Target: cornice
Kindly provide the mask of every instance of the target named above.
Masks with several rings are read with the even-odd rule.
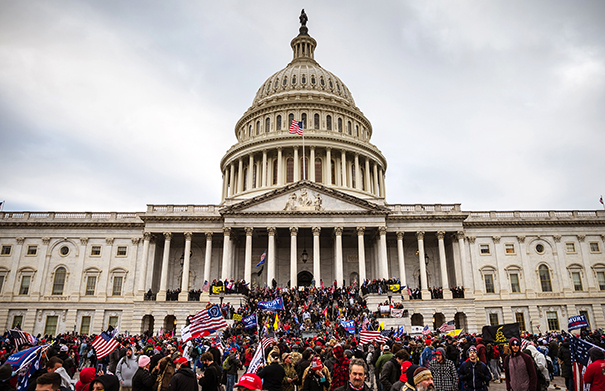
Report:
[[[43,221],[0,221],[0,227],[7,227],[14,228],[12,227],[24,228],[97,228],[140,228],[144,227],[144,222],[63,222],[51,221],[47,222]]]
[[[181,222],[185,221],[187,222],[194,221],[198,222],[211,221],[215,222],[218,221],[222,221],[222,216],[219,215],[215,216],[202,216],[175,214],[168,215],[161,215],[141,216],[141,217],[145,223],[162,222]]]
[[[522,220],[512,221],[508,220],[506,221],[464,221],[464,227],[522,227],[549,226],[567,226],[565,227],[574,226],[605,226],[605,220],[559,220],[541,221],[537,220],[531,221],[520,221]]]
[[[394,220],[412,220],[416,221],[423,220],[446,220],[460,222],[464,222],[469,215],[451,214],[444,212],[441,213],[437,212],[433,214],[421,214],[413,215],[415,214],[405,215],[398,215],[390,214],[387,220],[393,221]]]

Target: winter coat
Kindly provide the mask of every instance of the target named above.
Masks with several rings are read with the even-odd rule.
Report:
[[[196,375],[188,365],[183,364],[175,373],[170,382],[168,390],[171,391],[199,391]]]
[[[138,364],[138,360],[133,354],[131,357],[125,356],[119,360],[117,364],[115,373],[118,378],[122,387],[132,387],[132,380],[139,367]]]
[[[401,365],[397,361],[395,357],[392,357],[388,362],[384,364],[382,371],[380,375],[379,381],[383,388],[383,390],[389,390],[394,383],[400,379],[401,373]]]
[[[154,368],[152,373],[156,375],[153,387],[153,391],[167,391],[171,380],[175,372],[175,368],[169,356],[163,358],[158,361],[159,366],[159,370]]]
[[[132,391],[153,391],[153,386],[155,382],[157,374],[148,372],[149,371],[139,367],[132,379]]]
[[[282,382],[285,375],[285,370],[276,360],[270,364],[258,370],[257,374],[263,381],[263,389],[270,391],[282,391]]]
[[[210,366],[207,367],[204,373],[204,376],[199,379],[198,383],[201,387],[201,391],[217,391],[220,384],[221,377],[222,373],[222,369],[220,367],[216,362],[212,362]]]
[[[485,364],[478,360],[473,363],[470,359],[462,363],[458,371],[460,380],[463,382],[465,391],[487,391],[488,384],[491,379],[491,375],[489,370]]]
[[[344,356],[344,351],[342,345],[336,345],[333,350],[333,354],[335,357],[335,362],[334,367],[332,373],[332,377],[331,388],[334,389],[346,385],[349,379],[349,366],[350,360]]]

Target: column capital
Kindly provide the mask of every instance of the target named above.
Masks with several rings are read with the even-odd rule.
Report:
[[[315,150],[315,146],[310,146],[309,149],[314,151]]]
[[[526,238],[527,237],[523,235],[519,235],[518,234],[517,239],[520,243],[524,243]]]
[[[253,234],[253,229],[254,231],[253,227],[245,227],[244,230],[246,234],[246,236],[252,236]]]
[[[459,240],[464,240],[465,236],[465,232],[463,231],[460,231],[456,232],[456,238]]]
[[[337,236],[341,236],[343,231],[343,227],[334,227],[334,234]]]
[[[148,232],[143,232],[143,239],[148,241],[151,240],[152,237],[152,233]]]
[[[321,227],[317,227],[317,226],[312,228],[312,232],[314,236],[319,236],[321,232]]]
[[[356,231],[358,236],[363,236],[365,233],[365,229],[367,228],[363,227],[356,227]]]
[[[209,240],[211,241],[213,237],[213,232],[205,232],[206,239],[207,241]]]
[[[405,232],[403,231],[397,231],[396,233],[398,241],[399,240],[403,240]]]
[[[325,150],[329,152],[332,150],[332,147],[325,147]]]
[[[276,227],[267,227],[267,231],[269,236],[275,236],[276,234]]]
[[[172,237],[172,233],[170,232],[164,232],[163,234],[165,238],[166,241],[170,241]]]
[[[424,239],[425,231],[417,231],[416,234],[417,239],[420,240]]]
[[[89,240],[89,238],[87,237],[82,237],[78,240],[80,240],[81,245],[86,246]]]
[[[279,146],[278,148],[277,146],[277,151],[280,152],[283,150],[283,147]]]
[[[185,239],[190,241],[192,238],[193,233],[191,232],[184,232]]]
[[[584,242],[586,237],[586,235],[584,234],[579,234],[578,233],[577,238],[579,242]]]
[[[492,238],[493,242],[497,244],[500,243],[501,237],[499,236],[493,236]]]
[[[49,237],[44,237],[43,236],[42,241],[44,245],[48,245],[50,242],[51,238]]]
[[[223,232],[224,236],[230,236],[231,234],[231,232],[232,228],[230,227],[223,227]]]
[[[561,241],[562,236],[560,235],[553,235],[553,238],[556,243],[560,243]]]
[[[358,158],[359,157],[359,153],[357,152],[355,152],[354,155],[355,158]]]
[[[386,235],[387,231],[387,227],[385,226],[379,226],[378,229],[379,234],[382,235]]]
[[[297,236],[298,231],[298,227],[290,227],[289,229],[291,236]]]
[[[16,238],[17,244],[19,244],[20,245],[24,243],[25,239],[25,237],[18,237]]]
[[[113,238],[109,237],[111,238],[106,238],[106,243],[109,245],[113,245],[114,241],[114,238]]]
[[[467,241],[468,239],[469,243],[475,243],[476,237],[474,236],[467,236]]]
[[[437,231],[436,235],[437,235],[438,240],[443,240],[445,236],[445,231]]]
[[[134,245],[138,245],[141,239],[140,237],[135,237],[131,238],[131,240],[133,244]]]

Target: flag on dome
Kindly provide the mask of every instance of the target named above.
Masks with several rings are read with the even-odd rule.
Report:
[[[292,123],[289,129],[289,133],[292,134],[304,135],[303,134],[303,122],[292,120]]]

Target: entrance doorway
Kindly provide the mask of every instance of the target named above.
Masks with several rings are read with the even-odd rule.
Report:
[[[310,272],[306,271],[300,271],[297,276],[298,286],[311,286],[313,280],[313,276]]]

